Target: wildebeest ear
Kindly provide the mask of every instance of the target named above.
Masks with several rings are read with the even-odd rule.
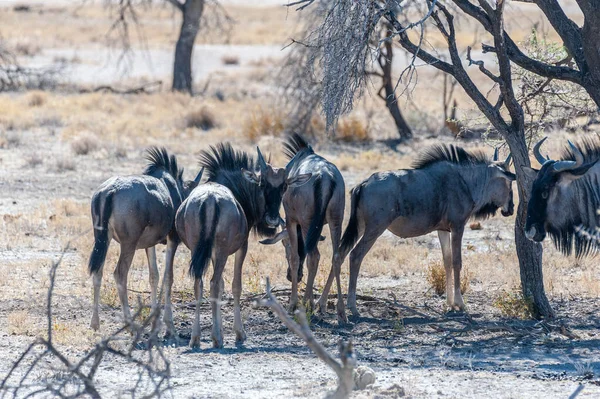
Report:
[[[530,167],[524,166],[521,167],[521,168],[525,174],[526,174],[529,179],[534,180],[537,178],[537,173],[538,175],[539,170],[534,169]]]
[[[516,180],[516,175],[511,172],[507,171],[504,171],[502,172],[504,177],[508,178],[511,182]]]
[[[298,175],[287,179],[287,183],[288,187],[294,187],[302,185],[306,183],[311,179],[312,175],[312,173],[308,173],[306,174]]]
[[[277,233],[274,237],[265,239],[260,241],[259,242],[264,245],[271,245],[276,243],[288,237],[288,234],[287,229],[283,229],[281,232]]]
[[[250,182],[255,184],[260,185],[260,172],[257,173],[255,172],[244,169],[242,169],[242,173],[245,179]]]

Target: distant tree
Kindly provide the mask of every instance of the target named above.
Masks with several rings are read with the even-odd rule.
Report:
[[[136,24],[139,22],[137,8],[143,6],[148,6],[154,3],[165,3],[174,7],[181,15],[182,21],[180,31],[175,50],[173,70],[172,90],[191,93],[193,88],[192,69],[192,58],[194,43],[203,23],[208,24],[210,29],[227,29],[232,21],[217,0],[120,0],[116,2],[112,0],[105,0],[105,4],[111,9],[117,9],[117,16],[112,28],[118,31],[126,51],[130,49],[129,26],[130,21]],[[209,7],[211,12],[209,16],[205,15]]]

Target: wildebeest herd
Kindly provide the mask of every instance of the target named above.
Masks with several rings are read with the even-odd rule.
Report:
[[[303,303],[325,313],[328,294],[335,277],[337,289],[337,315],[340,323],[347,321],[339,273],[345,258],[349,253],[350,273],[348,292],[348,308],[357,317],[356,290],[361,263],[377,239],[387,230],[400,237],[414,237],[438,231],[446,277],[446,295],[448,308],[462,310],[465,306],[460,292],[461,248],[463,234],[467,220],[491,217],[500,209],[503,216],[511,216],[514,210],[512,183],[516,177],[509,169],[510,155],[501,162],[496,150],[491,160],[482,152],[469,151],[454,145],[436,145],[422,151],[410,169],[375,173],[352,189],[350,219],[342,236],[342,224],[345,206],[345,183],[337,167],[315,152],[302,136],[295,134],[286,139],[282,150],[290,160],[285,168],[275,168],[264,157],[258,147],[256,159],[228,143],[222,143],[201,152],[199,159],[201,170],[193,181],[182,181],[183,170],[164,148],[150,148],[147,153],[149,164],[143,174],[112,178],[103,183],[93,195],[91,206],[95,241],[89,264],[94,283],[94,303],[91,328],[99,329],[99,292],[107,249],[112,238],[120,243],[121,251],[114,275],[125,318],[131,318],[127,294],[127,275],[136,249],[145,249],[148,259],[152,306],[157,305],[158,274],[155,245],[165,242],[167,246],[164,279],[165,303],[163,319],[169,336],[177,337],[173,321],[171,295],[175,251],[181,241],[191,250],[190,274],[194,279],[194,291],[197,302],[190,346],[200,346],[200,302],[203,296],[203,277],[210,261],[213,265],[210,293],[213,320],[212,339],[214,347],[223,347],[220,300],[223,290],[223,271],[229,256],[235,254],[233,285],[235,342],[242,343],[246,337],[241,316],[242,268],[247,251],[250,231],[267,238],[261,243],[270,245],[282,240],[288,264],[287,278],[292,282],[290,309],[298,305],[298,282],[303,278],[303,265],[306,260],[308,272]],[[573,246],[578,256],[589,253],[595,241],[577,231],[592,231],[598,224],[597,212],[600,205],[600,168],[594,167],[600,156],[600,142],[586,138],[579,147],[570,142],[561,162],[540,155],[541,141],[534,146],[534,155],[542,165],[540,170],[525,168],[534,180],[526,224],[526,237],[541,242],[548,231],[559,249],[569,255]],[[315,308],[313,286],[320,259],[318,244],[325,224],[329,225],[333,256],[330,274]],[[286,219],[279,215],[282,202]],[[201,184],[203,173],[207,179]]]

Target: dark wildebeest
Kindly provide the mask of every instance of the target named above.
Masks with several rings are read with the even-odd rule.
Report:
[[[527,237],[531,240],[539,242],[545,238],[547,232],[551,237],[556,247],[566,255],[571,255],[574,246],[576,257],[584,256],[597,247],[595,240],[591,240],[586,235],[577,233],[580,227],[593,232],[599,225],[598,214],[600,207],[600,167],[596,164],[600,157],[600,140],[584,139],[577,147],[569,141],[569,146],[562,155],[563,160],[557,161],[546,158],[541,155],[539,150],[546,137],[534,146],[533,152],[536,158],[542,165],[539,171],[529,168],[524,169],[534,181],[528,207],[525,231]]]
[[[253,229],[261,236],[273,236],[280,223],[279,208],[286,187],[293,187],[307,182],[311,178],[309,173],[288,178],[284,168],[274,168],[265,161],[259,149],[257,163],[244,152],[234,150],[228,142],[202,152],[200,156],[201,165],[207,170],[208,183],[197,187],[183,203],[176,214],[176,227],[179,237],[192,252],[192,259],[190,265],[190,274],[195,278],[195,292],[197,303],[190,344],[193,348],[200,345],[200,326],[199,321],[203,287],[202,279],[210,259],[214,267],[210,290],[213,323],[212,332],[213,347],[221,348],[223,344],[220,304],[223,271],[228,257],[235,253],[234,274],[232,288],[234,299],[234,328],[236,335],[236,343],[242,343],[246,337],[241,319],[240,306],[242,267],[247,250],[249,233]]]
[[[290,306],[293,310],[297,305],[297,287],[302,275],[301,269],[305,253],[307,257],[308,275],[304,300],[310,308],[314,309],[313,286],[320,258],[320,254],[317,246],[324,225],[328,223],[333,249],[332,266],[328,279],[318,303],[318,307],[321,312],[326,310],[328,294],[334,277],[337,285],[337,315],[340,322],[347,322],[341,288],[340,275],[342,259],[339,253],[339,248],[345,204],[345,184],[341,174],[335,165],[315,153],[311,147],[302,136],[295,134],[288,138],[284,146],[285,154],[291,159],[285,169],[289,176],[293,177],[312,173],[312,184],[291,188],[284,193],[283,202],[286,218],[286,229],[273,240],[266,240],[262,243],[272,244],[283,238],[288,260],[288,277],[292,282],[292,291],[290,299]]]
[[[120,245],[120,255],[114,274],[121,303],[126,321],[131,319],[127,291],[127,276],[136,249],[145,249],[148,260],[152,306],[156,305],[157,287],[159,278],[156,257],[155,245],[166,242],[167,247],[165,276],[172,282],[173,261],[178,244],[174,224],[176,211],[189,192],[198,185],[202,175],[202,170],[193,181],[182,181],[183,169],[178,167],[176,157],[170,154],[163,148],[149,148],[146,157],[150,163],[142,175],[136,175],[110,178],[97,189],[92,198],[91,207],[95,238],[94,247],[89,260],[89,272],[93,275],[94,293],[93,313],[91,327],[96,331],[99,327],[99,297],[105,259],[110,242],[114,238]],[[167,324],[172,320],[170,308],[165,307],[164,319]]]
[[[500,207],[504,216],[512,215],[514,210],[512,187],[515,175],[509,172],[510,155],[504,162],[498,161],[496,151],[492,162],[481,152],[468,152],[462,148],[452,145],[436,145],[422,152],[414,163],[412,169],[376,173],[351,190],[351,213],[349,223],[342,238],[341,253],[344,258],[350,250],[350,276],[348,296],[348,305],[354,315],[358,316],[356,305],[356,288],[358,275],[362,261],[377,239],[386,229],[398,236],[404,238],[420,236],[437,230],[441,246],[446,274],[446,287],[447,303],[450,308],[465,309],[460,290],[461,244],[465,225],[470,218],[482,219],[493,215]],[[454,287],[451,281],[454,273]],[[354,246],[360,236],[360,241]]]

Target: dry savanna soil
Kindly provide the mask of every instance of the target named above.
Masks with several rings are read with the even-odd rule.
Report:
[[[25,348],[37,338],[47,336],[46,302],[52,264],[61,259],[56,275],[51,326],[56,347],[73,363],[84,357],[98,342],[122,325],[122,313],[112,273],[120,251],[114,241],[107,257],[102,288],[99,332],[90,330],[92,282],[86,266],[93,242],[89,200],[96,187],[111,176],[141,173],[145,166],[144,148],[160,144],[177,155],[188,179],[196,175],[198,152],[224,140],[251,153],[258,144],[276,166],[285,166],[281,137],[286,114],[273,79],[286,52],[282,47],[302,25],[293,12],[270,2],[224,1],[224,6],[237,22],[228,38],[208,34],[198,39],[194,61],[196,96],[168,92],[173,47],[179,26],[178,16],[167,6],[144,7],[139,16],[145,35],[144,45],[134,36],[129,68],[122,70],[117,51],[106,36],[114,16],[100,1],[75,6],[69,2],[30,2],[28,11],[14,9],[15,2],[0,1],[0,40],[16,52],[23,66],[65,65],[52,91],[26,90],[0,94],[0,378],[4,378]],[[578,398],[600,398],[600,308],[597,258],[575,259],[566,257],[544,242],[544,285],[558,319],[549,321],[530,320],[526,301],[519,294],[519,270],[513,236],[514,218],[497,216],[467,229],[463,243],[464,283],[467,312],[446,312],[444,295],[439,296],[441,253],[436,233],[413,239],[400,239],[386,232],[365,258],[358,282],[358,306],[361,316],[339,326],[335,314],[335,291],[329,299],[327,315],[308,315],[315,338],[337,357],[339,340],[353,340],[358,365],[371,367],[377,377],[374,384],[351,395],[357,398],[567,398],[575,392]],[[282,245],[262,246],[253,235],[244,267],[242,313],[248,338],[242,346],[235,345],[231,288],[233,259],[226,265],[223,307],[225,348],[212,350],[210,303],[201,303],[202,348],[193,351],[187,347],[194,315],[193,281],[188,276],[190,253],[182,244],[175,260],[174,315],[180,341],[159,341],[171,367],[170,397],[322,397],[336,388],[336,375],[267,308],[254,305],[264,294],[266,277],[271,278],[278,301],[287,304],[291,287],[285,277],[287,265]],[[420,149],[440,141],[493,152],[494,141],[459,142],[442,130],[441,77],[423,68],[410,99],[399,101],[417,137],[407,145],[388,142],[395,135],[393,125],[377,94],[368,92],[341,126],[342,140],[321,134],[311,140],[316,151],[336,164],[345,178],[347,190],[376,171],[409,167]],[[129,396],[139,377],[133,366],[121,358],[108,354],[100,362],[94,383],[103,397]],[[148,269],[144,252],[137,251],[129,276],[129,304],[150,303]],[[47,356],[29,375],[27,383],[52,384],[73,383],[55,356]],[[528,6],[514,2],[509,28],[522,39],[539,18]],[[326,227],[316,288],[322,290],[331,266],[331,245]],[[120,94],[93,90],[101,85],[124,89],[159,81],[164,83],[141,94]],[[42,348],[36,347],[8,382],[16,385]],[[558,131],[545,146],[550,155],[557,153],[568,133]],[[456,93],[465,116],[475,113],[463,94]],[[474,34],[467,25],[458,39],[470,44]],[[342,266],[342,288],[348,287],[348,262]],[[166,248],[159,244],[157,254],[162,273]],[[145,352],[143,345],[133,351],[133,358]],[[138,397],[152,389],[142,383]],[[317,130],[324,127],[318,118],[314,123]],[[122,342],[133,339],[123,332]]]

